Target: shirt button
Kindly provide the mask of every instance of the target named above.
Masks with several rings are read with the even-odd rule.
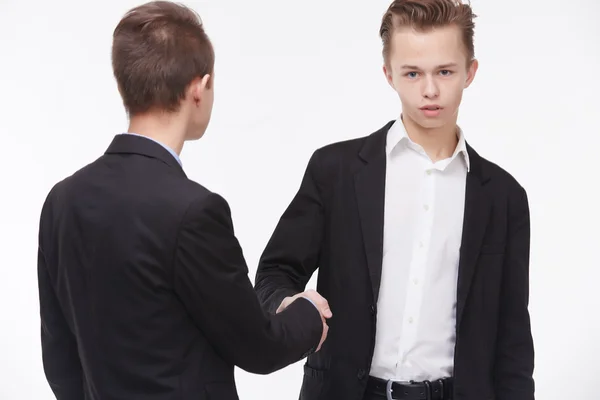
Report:
[[[410,317],[408,321],[409,321],[409,322],[411,325],[414,321],[412,317]]]
[[[426,204],[423,206],[426,212],[427,211],[429,210],[429,205]]]
[[[428,170],[426,171],[427,175],[431,175],[432,173],[432,171],[430,170]]]

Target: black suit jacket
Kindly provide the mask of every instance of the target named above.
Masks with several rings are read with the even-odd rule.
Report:
[[[327,339],[321,351],[308,357],[300,398],[306,400],[329,399],[359,400],[363,397],[374,349],[378,296],[382,266],[385,174],[386,170],[385,143],[391,121],[378,131],[366,137],[329,145],[316,151],[311,158],[299,191],[281,218],[260,260],[255,289],[266,308],[273,312],[284,297],[303,290],[314,271],[319,268],[317,290],[329,301],[333,314]],[[459,266],[455,359],[455,400],[534,400],[533,370],[534,354],[528,309],[530,221],[526,192],[506,171],[479,156],[471,147],[467,146],[472,168],[467,176],[465,215]]]
[[[131,135],[118,135],[102,157],[54,186],[43,205],[39,235],[39,284],[43,364],[48,381],[58,400],[207,399],[232,400],[238,398],[234,381],[234,365],[253,373],[269,373],[303,358],[319,344],[322,331],[321,317],[315,307],[304,298],[294,302],[286,311],[274,316],[264,312],[253,289],[241,249],[235,237],[228,205],[223,198],[187,178],[179,164],[162,146],[147,139]]]

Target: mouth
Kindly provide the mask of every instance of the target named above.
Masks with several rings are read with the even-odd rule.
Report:
[[[429,106],[425,106],[420,108],[421,110],[436,111],[440,110],[443,108],[437,105],[431,105]]]

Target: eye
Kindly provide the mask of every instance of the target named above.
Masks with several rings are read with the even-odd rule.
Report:
[[[406,74],[406,76],[412,79],[416,78],[418,74],[417,72],[411,71]]]
[[[452,73],[452,71],[446,70],[441,70],[440,73],[442,76],[450,76]]]

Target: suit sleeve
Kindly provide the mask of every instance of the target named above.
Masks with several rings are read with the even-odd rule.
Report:
[[[501,300],[495,368],[495,376],[496,396],[497,400],[534,400],[534,383],[533,379],[534,359],[534,351],[528,307],[529,297],[529,265],[530,243],[530,215],[527,195],[524,189],[520,188],[517,196],[510,200],[509,207],[509,226],[507,248],[501,291]]]
[[[175,290],[194,321],[224,360],[251,373],[266,374],[280,369],[305,357],[314,351],[320,342],[323,326],[320,314],[307,299],[298,299],[283,312],[276,315],[269,315],[263,311],[251,283],[242,250],[235,236],[228,203],[216,193],[209,196],[192,204],[186,215],[179,234],[174,269],[174,284]]]
[[[323,234],[324,219],[322,197],[315,176],[319,170],[318,159],[319,152],[315,152],[310,159],[298,191],[281,218],[260,259],[255,280],[255,289],[264,308],[270,312],[274,313],[285,297],[294,295],[305,290],[306,285],[317,268]]]
[[[50,278],[44,253],[40,243],[38,247],[38,281],[41,323],[41,345],[43,366],[46,378],[57,400],[79,400],[84,398],[82,370],[75,337],[69,327],[61,309]]]

